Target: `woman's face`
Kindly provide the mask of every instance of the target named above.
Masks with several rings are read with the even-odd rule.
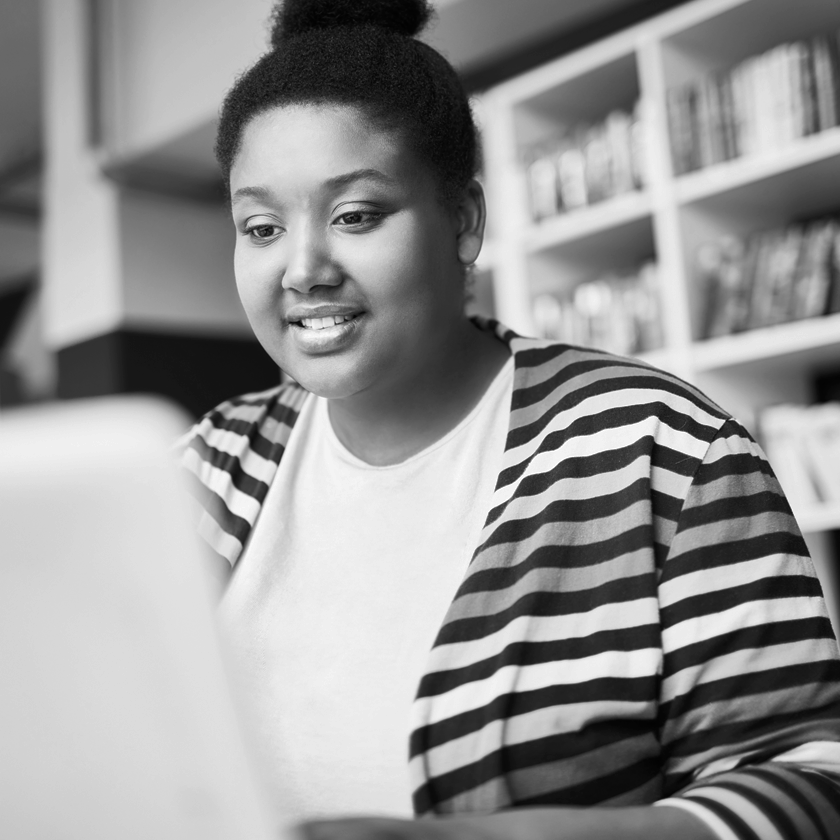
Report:
[[[247,126],[231,174],[232,212],[236,228],[235,273],[240,296],[255,334],[273,359],[305,388],[327,398],[345,398],[372,389],[383,394],[427,372],[436,350],[462,321],[463,281],[458,255],[458,213],[448,211],[438,198],[437,183],[430,171],[393,133],[375,129],[352,107],[303,105],[276,108],[253,119]]]

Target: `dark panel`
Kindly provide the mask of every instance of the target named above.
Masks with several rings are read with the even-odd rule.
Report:
[[[61,399],[74,399],[108,395],[122,392],[122,348],[121,335],[117,333],[108,333],[62,348],[56,353],[57,367],[57,396]]]
[[[0,291],[0,351],[2,351],[6,344],[29,296],[34,286],[29,280]]]
[[[167,397],[178,403],[194,416],[198,416],[225,399],[243,393],[271,387],[279,382],[279,369],[254,339],[179,335],[136,330],[120,330],[60,350],[58,354],[59,395],[62,399],[121,393],[151,393]]]
[[[172,398],[197,417],[223,400],[241,393],[269,388],[280,381],[279,370],[255,339],[220,337],[200,337],[133,331],[123,332],[125,389],[129,392],[153,392]]]
[[[840,371],[825,373],[817,377],[815,381],[815,390],[818,402],[840,402]]]
[[[825,373],[817,377],[815,381],[815,390],[817,402],[840,402],[840,371],[837,371],[829,373]],[[840,562],[840,530],[834,529],[831,533],[831,540],[836,562]]]
[[[19,376],[16,372],[0,366],[0,409],[4,409],[19,406],[25,403],[25,397]]]

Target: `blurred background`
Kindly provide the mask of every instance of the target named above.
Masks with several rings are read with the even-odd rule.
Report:
[[[436,0],[438,17],[426,37],[460,69],[483,131],[490,230],[474,279],[473,312],[497,317],[518,331],[641,357],[696,384],[731,411],[760,439],[785,487],[823,577],[836,619],[840,503],[840,2],[827,0]],[[212,152],[216,115],[227,87],[266,49],[269,0],[0,0],[0,414],[29,403],[140,391],[167,396],[196,417],[227,396],[273,385],[281,374],[255,342],[237,300],[232,273],[233,233]]]

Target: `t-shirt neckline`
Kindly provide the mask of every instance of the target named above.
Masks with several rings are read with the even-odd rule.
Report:
[[[322,427],[327,437],[328,443],[338,457],[350,465],[359,469],[374,471],[392,471],[414,465],[418,461],[427,457],[437,450],[447,445],[473,423],[485,407],[504,386],[511,385],[514,364],[512,354],[495,376],[478,402],[460,422],[443,436],[422,450],[395,464],[381,465],[370,464],[352,453],[340,440],[336,434],[329,416],[328,407],[329,401],[325,398],[316,396],[315,415],[316,425]]]

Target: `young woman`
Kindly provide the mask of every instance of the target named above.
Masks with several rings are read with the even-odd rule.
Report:
[[[216,153],[229,184],[236,235],[235,272],[244,307],[262,345],[296,383],[225,402],[200,421],[188,437],[184,460],[204,508],[200,531],[231,575],[219,611],[251,702],[271,793],[279,812],[302,822],[309,838],[721,838],[840,838],[840,693],[837,648],[805,545],[763,454],[739,424],[691,386],[641,363],[591,350],[520,337],[500,325],[464,317],[465,276],[481,249],[484,217],[475,127],[454,70],[439,54],[415,38],[430,13],[424,0],[288,0],[275,15],[272,50],[236,82],[223,106]]]

